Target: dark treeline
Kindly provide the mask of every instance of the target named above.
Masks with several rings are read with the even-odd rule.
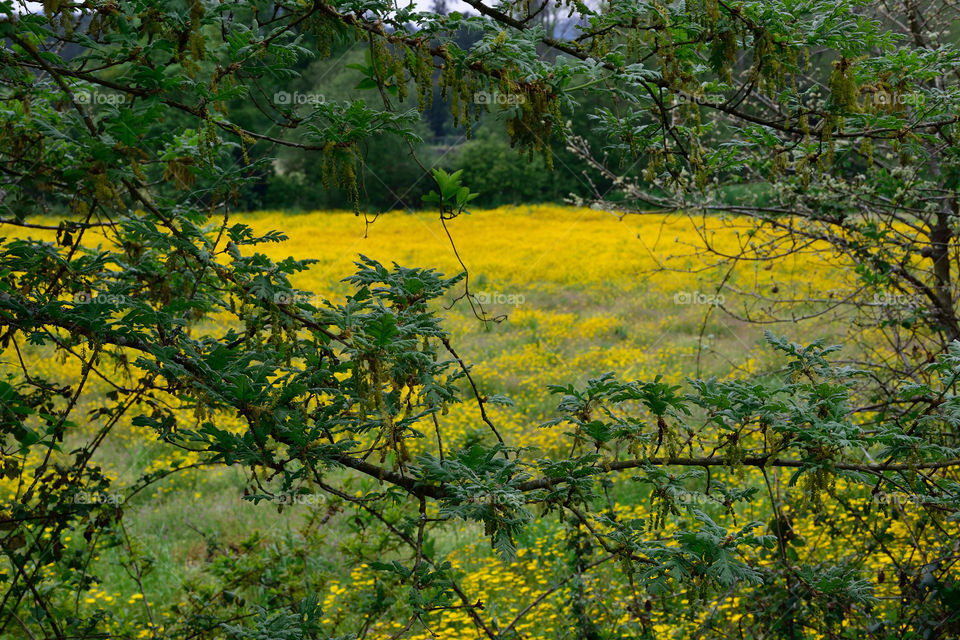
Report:
[[[510,144],[497,103],[498,96],[475,98],[480,105],[485,98],[493,102],[467,130],[456,125],[438,87],[434,89],[431,104],[413,125],[422,142],[414,147],[423,166],[464,171],[464,182],[481,195],[473,204],[479,207],[526,203],[560,202],[608,191],[610,182],[571,152],[563,140],[551,141],[552,171],[543,154],[522,154]],[[237,162],[249,165],[250,182],[239,198],[238,207],[249,210],[264,209],[305,210],[353,208],[352,193],[323,180],[323,167],[315,151],[286,149],[276,161],[257,165],[256,158],[269,156],[276,150],[259,143],[248,150],[247,160],[237,149]],[[275,79],[272,85],[263,87],[264,96],[299,101],[298,110],[305,114],[318,100],[328,104],[362,100],[371,105],[382,106],[382,98],[375,87],[365,87],[362,68],[369,63],[366,41],[341,40],[328,58],[299,65],[296,77]],[[395,136],[382,135],[364,145],[362,170],[359,177],[359,198],[366,210],[422,209],[421,197],[428,192],[432,181],[413,157],[407,144]],[[270,106],[259,100],[244,98],[230,103],[231,116],[247,127],[269,131],[271,123]],[[591,124],[588,115],[596,105],[580,104],[564,113],[572,133],[590,139]],[[391,106],[398,112],[414,109],[418,101],[412,81],[405,101],[390,95]],[[481,35],[462,29],[457,38],[459,45],[468,49]],[[546,25],[552,30],[569,30],[573,26],[562,22]],[[300,131],[283,139],[297,139]],[[305,47],[313,46],[306,35]]]

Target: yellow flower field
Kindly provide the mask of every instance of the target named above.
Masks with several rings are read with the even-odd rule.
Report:
[[[650,380],[659,375],[672,384],[682,384],[687,377],[744,375],[761,372],[774,361],[762,344],[762,328],[739,321],[710,303],[715,301],[736,312],[776,290],[778,296],[801,298],[851,286],[847,270],[812,251],[788,257],[768,270],[756,263],[743,263],[729,274],[703,248],[705,240],[720,253],[735,254],[744,243],[742,221],[655,215],[619,218],[607,212],[552,206],[527,206],[478,211],[441,225],[436,214],[395,212],[381,216],[371,224],[348,212],[317,212],[295,215],[264,211],[232,217],[262,232],[275,229],[288,234],[288,241],[258,247],[274,261],[287,256],[318,261],[308,272],[293,279],[303,291],[336,300],[348,290],[341,279],[351,274],[359,253],[390,265],[433,267],[449,276],[468,269],[470,293],[497,322],[481,322],[465,299],[447,300],[450,310],[436,308],[483,393],[511,396],[515,406],[491,409],[493,418],[508,444],[552,454],[562,443],[563,427],[537,428],[554,413],[556,401],[546,391],[547,385],[579,382],[611,370],[624,379]],[[178,582],[199,574],[192,546],[200,543],[190,530],[151,530],[180,508],[199,521],[253,520],[224,534],[232,545],[258,526],[297,537],[296,519],[261,515],[271,507],[247,505],[239,499],[240,480],[230,469],[197,467],[156,485],[152,499],[131,505],[142,517],[131,533],[146,550],[164,540],[169,557],[157,559],[165,576],[146,597],[168,603],[160,618],[147,616],[143,598],[128,579],[118,591],[111,585],[93,585],[78,606],[93,608],[115,602],[124,608],[103,629],[144,638],[185,610]],[[567,546],[563,530],[538,523],[513,563],[497,558],[474,526],[454,527],[440,546],[472,600],[482,600],[484,620],[503,629],[532,603],[537,613],[520,618],[514,628],[522,638],[551,640],[562,631],[565,586],[552,578],[563,575]],[[735,589],[699,609],[711,615],[680,619],[670,612],[685,610],[689,593],[638,596],[622,578],[607,580],[590,579],[582,586],[591,601],[605,604],[588,614],[625,636],[647,625],[660,637],[688,638],[705,624],[726,625],[761,614]],[[123,420],[113,432],[114,443],[97,459],[120,493],[141,474],[199,463],[201,456],[157,445],[155,432]],[[857,529],[850,516],[827,498],[825,515],[802,510],[794,514],[794,529],[807,541],[806,552],[824,562],[839,562],[854,548],[835,533]],[[345,633],[354,604],[375,593],[376,581],[362,565],[330,578],[321,599],[330,637]],[[452,609],[411,630],[411,638],[475,638],[479,636],[467,612]],[[445,445],[454,449],[482,430],[475,402],[452,407],[443,422]],[[895,576],[895,559],[878,553],[855,559],[881,595],[894,596],[896,584],[877,575]],[[844,326],[821,322],[774,327],[794,341],[842,337]],[[903,517],[889,524],[890,547],[897,555],[897,542],[924,536],[907,505]],[[75,381],[80,372],[50,357],[36,370],[52,380]],[[764,504],[755,503],[717,520],[731,529],[763,516]],[[618,503],[612,508],[620,518],[650,518],[651,506],[645,499],[638,503]],[[738,479],[721,470],[715,479],[761,487],[764,478],[755,470]],[[369,637],[387,637],[403,628],[402,622],[373,622]],[[864,500],[859,506],[872,526],[884,518]],[[20,497],[15,483],[3,479],[0,489],[11,502]],[[629,473],[620,475],[614,485],[631,495],[645,495],[630,487]],[[221,428],[243,429],[237,416],[218,416]],[[788,474],[775,474],[771,482],[785,491]],[[666,542],[675,527],[669,525],[657,533]],[[413,449],[431,449],[435,444],[427,437]],[[957,522],[945,524],[960,536]],[[236,497],[216,499],[235,489]],[[722,277],[730,287],[718,292]],[[696,230],[705,224],[706,238]],[[81,429],[93,434],[93,423]]]
[[[704,241],[697,229],[705,221],[681,215],[652,215],[621,218],[604,211],[540,205],[478,211],[447,223],[453,246],[436,214],[396,212],[380,216],[369,226],[350,212],[291,215],[264,211],[239,217],[258,232],[279,229],[290,237],[285,243],[261,245],[259,249],[275,260],[287,256],[318,261],[308,273],[294,277],[294,284],[306,291],[334,297],[348,290],[339,280],[349,274],[360,253],[386,264],[432,267],[449,276],[461,271],[453,245],[468,271],[470,292],[483,303],[487,317],[505,318],[500,322],[483,324],[463,298],[448,312],[441,312],[462,357],[475,367],[475,376],[494,392],[507,394],[517,400],[518,410],[500,415],[504,430],[521,438],[524,445],[549,449],[558,434],[533,428],[553,406],[543,397],[547,385],[574,382],[611,371],[626,379],[648,380],[660,375],[672,385],[698,373],[698,354],[701,375],[753,374],[768,351],[762,346],[762,327],[746,325],[716,309],[711,313],[701,339],[701,326],[719,281],[715,257],[703,253]],[[800,297],[845,286],[845,270],[811,251],[778,262],[775,270],[766,271],[754,264],[741,267],[730,280],[746,291],[764,291],[776,285],[780,295]],[[736,230],[745,229],[743,221],[706,220],[711,245],[725,253],[733,253],[741,243]],[[449,422],[466,428],[478,422],[475,405],[453,408]],[[816,338],[811,328],[792,325],[782,329],[792,339]],[[754,299],[745,295],[742,302],[727,291],[717,301],[734,310]],[[833,326],[825,337],[838,336]]]

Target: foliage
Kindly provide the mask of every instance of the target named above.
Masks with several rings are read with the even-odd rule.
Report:
[[[630,594],[624,633],[652,637],[647,600],[678,591],[692,604],[736,590],[768,605],[739,635],[955,636],[956,632],[957,420],[956,373],[960,367],[950,263],[954,242],[956,92],[942,81],[957,67],[955,47],[920,41],[908,52],[855,2],[807,2],[563,4],[580,18],[580,36],[562,41],[533,22],[534,3],[471,4],[481,16],[431,14],[385,2],[142,2],[44,3],[42,12],[0,0],[2,224],[55,233],[55,240],[9,237],[0,248],[0,334],[7,378],[0,385],[3,474],[11,493],[3,502],[0,633],[50,638],[89,637],[117,624],[117,607],[80,607],[80,596],[102,583],[91,564],[102,549],[115,549],[148,619],[140,637],[282,638],[366,636],[381,616],[398,622],[395,638],[455,614],[488,638],[509,637],[546,595],[503,624],[465,591],[458,569],[437,548],[451,521],[474,522],[505,563],[520,560],[533,527],[553,524],[568,545],[557,582],[544,593],[568,590],[562,636],[600,637],[603,599],[588,595],[591,579]],[[686,386],[608,376],[549,389],[560,396],[553,423],[568,426],[563,455],[546,455],[505,439],[487,409],[502,399],[486,397],[443,326],[440,300],[456,285],[474,309],[469,278],[360,258],[345,298],[322,301],[292,285],[313,261],[269,258],[256,247],[286,238],[230,219],[234,202],[259,180],[273,144],[311,153],[323,184],[345,189],[359,213],[363,146],[389,135],[416,154],[418,112],[428,109],[437,85],[456,123],[469,131],[493,94],[512,146],[553,166],[552,140],[567,141],[599,173],[643,203],[711,209],[710,180],[746,172],[770,175],[782,206],[759,220],[787,233],[764,246],[746,244],[739,258],[774,258],[783,239],[823,240],[853,261],[861,282],[920,291],[933,306],[899,322],[913,341],[939,344],[921,364],[867,371],[892,401],[861,407],[854,368],[832,363],[834,348],[766,336],[787,363],[770,381],[694,379]],[[241,471],[249,503],[296,504],[319,494],[332,501],[303,526],[307,537],[341,509],[350,512],[352,566],[374,585],[349,619],[330,620],[317,591],[339,587],[293,577],[319,558],[248,540],[213,563],[228,587],[190,583],[196,607],[177,605],[160,626],[143,591],[152,555],[128,535],[122,505],[99,461],[118,424],[125,419],[202,464]],[[804,508],[819,514],[828,495],[852,518],[871,517],[855,554],[826,565],[802,556],[791,515],[768,481],[772,469],[790,469]],[[270,97],[260,80],[291,80],[311,57],[327,55],[344,39],[365,44],[370,58],[352,70],[374,98],[333,102]],[[620,157],[645,157],[650,190],[614,174],[566,129],[563,116],[583,91],[605,91],[618,106],[597,108],[595,124]],[[922,531],[904,558],[885,547],[891,526],[863,499],[888,491],[923,505]],[[475,197],[459,171],[436,170],[426,200],[437,205],[443,230]],[[876,552],[897,559],[901,593],[896,607],[882,608],[857,563]],[[611,477],[627,477],[650,489],[651,517],[620,518],[610,498]],[[444,416],[464,399],[476,405],[483,433],[461,447],[444,446]],[[860,104],[865,88],[924,96],[922,110]],[[248,99],[282,131],[280,135],[234,121],[227,105]],[[834,55],[822,100],[804,77],[808,58],[826,59]],[[67,382],[44,379],[37,364],[54,354],[75,370]],[[764,517],[736,523],[736,506],[762,499]],[[130,493],[143,491],[180,468],[147,471]],[[750,492],[730,485],[750,468],[763,477]],[[899,166],[872,157],[866,142],[898,152]],[[861,155],[869,158],[870,181],[851,178]],[[455,37],[466,29],[481,35],[465,49]],[[701,109],[730,119],[721,125],[701,116]],[[721,145],[710,135],[741,129]],[[711,469],[728,475],[715,487]],[[56,225],[37,216],[58,212]]]

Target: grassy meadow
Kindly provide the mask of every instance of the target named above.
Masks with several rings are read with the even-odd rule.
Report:
[[[736,312],[771,294],[801,297],[850,286],[848,270],[811,251],[780,260],[770,269],[744,262],[731,271],[703,252],[704,243],[733,254],[744,240],[737,220],[707,220],[708,237],[697,234],[693,220],[682,215],[617,217],[604,211],[535,205],[479,211],[446,224],[468,273],[470,291],[496,323],[480,321],[466,299],[446,301],[451,308],[437,308],[483,394],[509,396],[514,405],[494,408],[490,415],[508,444],[535,448],[546,456],[557,452],[564,426],[538,427],[553,416],[557,398],[547,392],[547,385],[577,383],[613,370],[621,377],[683,385],[687,377],[764,375],[780,363],[763,343],[763,326],[744,323],[709,303],[721,294],[724,307]],[[130,518],[124,538],[143,560],[132,566],[118,563],[119,551],[105,542],[96,562],[104,582],[91,584],[77,607],[103,610],[105,633],[149,639],[153,628],[176,625],[178,619],[201,617],[222,598],[268,604],[271,594],[294,584],[315,588],[324,606],[326,630],[331,638],[343,633],[361,603],[377,598],[385,603],[384,615],[365,622],[369,638],[385,638],[403,627],[387,611],[405,606],[355,562],[352,548],[377,532],[357,527],[344,506],[331,497],[313,505],[255,505],[241,499],[245,479],[239,470],[204,466],[201,456],[157,442],[156,433],[124,419],[95,458],[112,480]],[[530,605],[537,609],[512,627],[525,639],[562,639],[566,631],[557,624],[572,588],[587,593],[591,618],[626,635],[643,626],[662,638],[710,637],[710,627],[733,628],[744,617],[777,615],[754,604],[747,586],[716,596],[705,617],[685,617],[689,592],[639,596],[622,576],[575,585],[552,579],[567,572],[565,531],[551,515],[533,523],[515,561],[505,562],[492,553],[481,529],[453,522],[433,549],[459,571],[470,600],[483,600],[485,620],[503,630]],[[430,266],[450,276],[462,270],[446,232],[435,214],[397,212],[381,216],[371,225],[349,212],[280,213],[259,211],[238,217],[257,231],[281,230],[288,240],[258,247],[274,261],[289,256],[317,261],[310,271],[293,278],[299,288],[333,300],[344,295],[358,254],[405,266]],[[898,539],[924,536],[905,505],[905,518],[885,518],[863,500],[863,521],[852,526],[827,497],[824,513],[795,512],[794,528],[805,541],[802,552],[822,561],[855,568],[882,596],[895,585],[879,576],[894,574]],[[464,402],[443,418],[444,447],[452,451],[485,436],[475,403]],[[624,472],[609,487],[611,510],[621,518],[650,517],[647,489]],[[413,638],[478,638],[468,614],[449,610],[414,632]],[[770,328],[796,342],[842,339],[843,320],[820,318],[811,322],[774,325]],[[888,555],[844,539],[859,526],[882,527],[887,533]],[[51,380],[72,381],[80,374],[62,359],[36,350],[30,356],[44,359],[38,370]],[[721,505],[704,505],[725,526],[742,526],[763,512],[758,502],[726,513]],[[714,478],[731,486],[764,486],[760,472],[745,470],[737,477],[721,469]],[[132,497],[123,491],[146,473],[170,474]],[[790,492],[789,473],[770,471],[771,492]],[[236,415],[216,417],[224,428],[243,428]],[[22,488],[4,479],[0,487],[14,501]],[[76,435],[78,444],[96,430],[96,417]],[[671,544],[669,525],[659,533],[664,544]],[[374,481],[356,478],[357,491]],[[414,449],[436,446],[426,437]]]

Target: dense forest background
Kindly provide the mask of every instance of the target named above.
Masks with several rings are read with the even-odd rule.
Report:
[[[510,204],[560,202],[578,196],[585,198],[591,195],[590,180],[606,191],[610,181],[569,150],[562,141],[550,140],[554,161],[551,172],[541,154],[519,157],[494,109],[483,113],[465,129],[456,125],[439,87],[435,87],[415,131],[423,141],[416,150],[423,165],[464,170],[464,182],[480,194],[474,204],[480,208]],[[286,149],[276,162],[265,164],[241,197],[240,205],[248,210],[269,209],[311,210],[318,209],[347,209],[354,207],[347,189],[325,187],[321,178],[322,169],[310,152]],[[366,210],[422,209],[422,197],[433,186],[402,140],[385,134],[365,143],[360,181],[361,200]],[[331,101],[360,99],[379,100],[374,86],[358,84],[357,66],[369,65],[369,54],[364,43],[351,42],[338,45],[327,59],[301,62],[293,68],[300,76],[293,82],[281,81],[263,87],[266,94],[284,92]],[[586,104],[565,114],[573,130],[599,144],[603,141],[591,132],[590,113],[605,97],[588,97]],[[233,102],[230,107],[245,127],[268,129],[273,124],[266,113],[245,100]],[[551,35],[573,32],[578,21],[565,16],[567,11],[555,8],[541,15],[540,22]],[[469,49],[479,41],[482,34],[462,29],[454,39],[461,48]],[[413,94],[400,108],[415,109],[417,97]],[[449,11],[442,1],[431,8],[441,13]]]

